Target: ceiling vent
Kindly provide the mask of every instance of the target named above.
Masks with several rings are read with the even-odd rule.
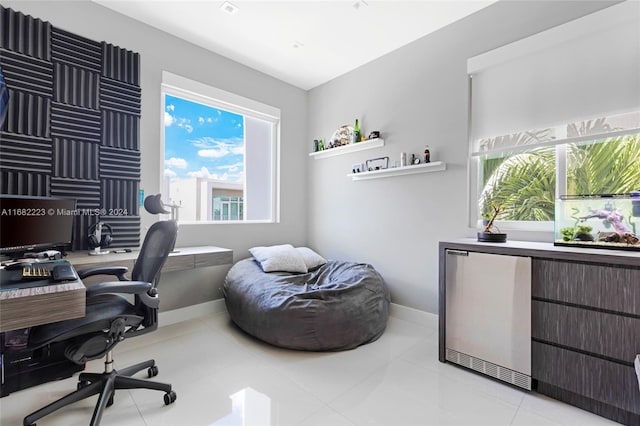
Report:
[[[232,15],[236,14],[238,12],[239,8],[233,4],[227,1],[226,1],[221,5],[220,9],[227,13],[227,14]]]
[[[364,0],[359,0],[355,2],[352,5],[354,9],[359,10],[360,8],[368,6],[368,3]]]

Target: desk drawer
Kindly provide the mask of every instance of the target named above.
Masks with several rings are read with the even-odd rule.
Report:
[[[193,269],[195,264],[194,263],[194,255],[182,255],[178,254],[176,255],[170,255],[167,259],[162,269],[162,272],[181,271],[179,270]]]
[[[631,363],[640,351],[640,319],[606,313],[585,309],[538,301],[534,300],[532,304],[532,337],[549,342],[558,344]]]
[[[537,342],[532,342],[532,378],[558,387],[563,389],[635,414],[640,414],[640,391],[636,374],[633,367],[628,366]]]
[[[583,306],[603,309],[631,314],[640,315],[640,268],[624,267],[619,266],[613,267],[597,264],[576,263],[552,260],[534,259],[532,271],[533,278],[532,285],[532,296],[545,299],[566,302]]]
[[[233,263],[233,253],[230,251],[222,251],[224,252],[206,253],[199,253],[195,255],[195,264],[197,268],[202,267],[224,265]]]

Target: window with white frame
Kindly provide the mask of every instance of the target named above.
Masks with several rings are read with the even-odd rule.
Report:
[[[163,201],[174,207],[181,222],[200,222],[204,221],[221,222],[278,222],[278,142],[280,113],[279,109],[194,81],[163,71],[162,93],[163,138]]]
[[[623,194],[640,189],[640,111],[616,116],[587,120],[553,128],[535,130],[479,140],[480,151],[474,152],[474,161],[478,162],[478,208],[483,219],[488,219],[495,205],[501,207],[500,219],[504,221],[535,222],[553,221],[554,217],[555,200],[558,195]]]
[[[640,187],[640,3],[627,1],[520,41],[469,59],[471,171],[470,226],[476,226],[499,205],[501,209],[498,225],[506,229],[552,230],[556,197],[564,195],[627,193]]]

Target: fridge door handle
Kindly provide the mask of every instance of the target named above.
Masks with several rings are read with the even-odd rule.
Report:
[[[447,249],[446,252],[447,255],[464,256],[469,256],[469,251],[451,249]]]

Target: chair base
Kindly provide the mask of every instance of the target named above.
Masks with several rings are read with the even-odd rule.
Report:
[[[115,390],[120,389],[151,389],[165,392],[164,401],[166,405],[173,403],[176,399],[176,395],[172,388],[171,384],[167,384],[129,377],[147,368],[150,377],[157,375],[158,370],[153,359],[124,369],[101,373],[80,373],[77,390],[30,414],[23,419],[24,426],[34,426],[36,421],[66,406],[97,394],[100,395],[93,414],[90,425],[95,426],[99,425],[104,409],[112,404]]]

